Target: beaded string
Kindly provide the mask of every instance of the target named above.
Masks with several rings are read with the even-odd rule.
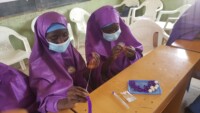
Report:
[[[136,91],[141,92],[150,93],[158,89],[159,85],[158,86],[158,81],[157,81],[152,80],[148,81],[147,85],[143,85],[143,87],[142,87],[138,85],[136,85],[135,81],[129,81],[129,84],[131,87],[132,88]]]

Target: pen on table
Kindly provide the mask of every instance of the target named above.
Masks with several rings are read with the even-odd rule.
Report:
[[[129,109],[129,108],[128,104],[121,99],[118,94],[113,91],[112,93],[115,97],[118,101],[119,99],[119,102],[123,105],[128,109]]]

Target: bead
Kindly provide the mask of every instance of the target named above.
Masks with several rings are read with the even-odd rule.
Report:
[[[148,92],[151,93],[153,92],[152,89],[149,89]]]
[[[151,87],[151,90],[153,91],[157,90],[153,87]]]
[[[157,85],[156,83],[155,87],[159,87],[158,83]]]
[[[158,84],[158,81],[154,81],[155,84]]]
[[[159,85],[158,84],[153,88],[158,89],[159,87]]]

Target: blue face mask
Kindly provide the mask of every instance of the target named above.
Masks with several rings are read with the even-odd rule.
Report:
[[[60,53],[65,52],[70,43],[70,42],[71,41],[69,37],[68,40],[63,43],[59,44],[51,43],[53,42],[48,42],[49,44],[49,50],[50,50]]]
[[[114,33],[108,34],[110,33],[104,33],[103,31],[103,38],[108,41],[114,41],[118,39],[120,34],[121,34],[121,29],[120,29]]]

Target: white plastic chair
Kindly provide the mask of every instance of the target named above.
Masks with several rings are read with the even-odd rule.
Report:
[[[184,3],[187,4],[193,4],[198,0],[184,0]]]
[[[114,6],[114,8],[117,8],[123,6],[121,5],[125,5],[129,7],[134,6],[139,6],[139,1],[137,0],[124,0],[119,4]]]
[[[19,34],[13,30],[9,28],[2,26],[0,26],[0,38],[1,36],[0,41],[0,62],[5,63],[3,64],[11,65],[16,63],[19,62],[22,69],[23,70],[27,69],[26,68],[26,67],[23,60],[27,58],[29,58],[31,51],[31,49],[28,41],[27,38]],[[21,50],[19,49],[15,50],[12,45],[10,41],[9,36],[11,36],[11,35],[15,36],[17,38],[22,41],[24,46],[25,50]]]
[[[90,14],[91,13],[89,13],[83,9],[81,8],[75,7],[77,8],[73,8],[70,12],[69,16],[71,21],[75,23],[76,25],[77,30],[77,34],[84,33],[82,34],[86,34],[86,21],[85,16],[88,16],[89,18]],[[77,46],[79,49],[79,40],[80,34],[77,39]]]
[[[139,5],[139,0],[124,0],[119,4],[114,6],[114,8],[118,8],[125,5],[125,6],[130,7],[138,7]],[[121,17],[124,22],[128,25],[130,24],[131,13],[129,13],[131,10],[128,11],[128,16],[126,17]]]
[[[181,15],[192,5],[190,4],[186,4],[174,10],[166,11],[167,10],[163,11],[160,11],[157,19],[156,22],[160,27],[167,31],[171,32],[171,31],[173,28],[174,24],[176,21],[177,20],[178,20]],[[166,14],[164,15],[177,14],[175,13],[180,13],[176,16],[178,17],[167,17],[169,18],[165,21],[160,21],[162,16],[162,15]]]
[[[141,18],[148,18],[154,21],[156,20],[157,13],[161,10],[163,9],[163,4],[161,0],[147,0],[143,2],[140,6],[135,8],[131,8],[131,12],[130,12],[131,14],[132,12],[131,23],[136,21],[137,20]],[[145,7],[145,10],[143,15],[138,17],[136,17],[136,11],[142,8]]]
[[[32,20],[31,25],[32,32],[34,32],[34,27],[37,20],[38,16],[36,17]]]
[[[67,27],[69,33],[69,37],[71,40],[73,45],[75,46],[75,42],[74,37],[71,26],[70,22],[69,24],[68,22]]]
[[[131,32],[132,32],[134,37],[140,42],[141,42],[144,48],[144,52],[143,50],[144,55],[145,55],[155,48],[156,47],[161,45],[164,44],[164,41],[167,41],[169,37],[162,28],[155,23],[155,22],[150,19],[139,19],[141,20],[137,20],[134,24],[133,22],[130,26]]]

